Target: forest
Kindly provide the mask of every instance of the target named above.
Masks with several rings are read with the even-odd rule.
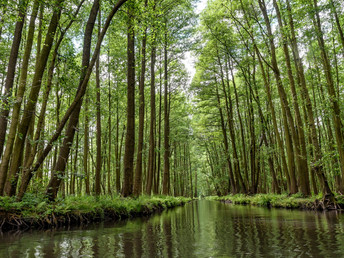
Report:
[[[40,195],[51,201],[68,196],[110,196],[137,197],[143,195],[164,195],[192,197],[213,195],[273,193],[307,197],[321,195],[332,201],[344,192],[344,133],[343,129],[344,109],[343,95],[344,79],[344,3],[340,0],[215,0],[201,1],[206,7],[201,11],[195,11],[200,1],[192,0],[80,0],[65,1],[20,0],[16,1],[0,1],[0,196],[8,196],[20,201],[27,195]]]

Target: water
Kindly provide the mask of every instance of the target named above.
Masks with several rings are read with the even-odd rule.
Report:
[[[295,211],[244,206],[234,206],[213,201],[200,200],[147,218],[142,218],[114,223],[103,223],[82,228],[75,228],[67,230],[57,230],[3,233],[0,237],[0,257],[163,257],[344,257],[344,215],[336,212],[329,212],[323,213],[308,211]]]

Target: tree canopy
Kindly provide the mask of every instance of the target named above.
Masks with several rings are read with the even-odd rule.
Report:
[[[0,113],[0,195],[14,196],[20,201],[28,192],[43,195],[51,200],[68,195],[112,195],[133,196],[157,194],[191,196],[236,193],[299,193],[305,196],[322,194],[332,201],[335,193],[343,194],[344,188],[344,140],[343,123],[344,41],[343,30],[344,22],[343,3],[338,0],[257,0],[208,0],[205,8],[199,15],[194,11],[199,1],[189,0],[126,0],[106,1],[96,0],[62,1],[21,0],[17,2],[0,2],[0,80],[1,88]],[[195,75],[190,79],[184,57],[191,54],[195,60]]]

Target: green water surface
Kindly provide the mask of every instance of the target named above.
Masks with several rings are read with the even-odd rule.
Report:
[[[261,208],[248,206],[235,206],[214,201],[201,200],[189,203],[182,207],[178,207],[150,217],[111,223],[104,223],[68,229],[51,230],[14,231],[0,234],[0,257],[188,257],[344,257],[344,215],[337,212],[321,212]]]

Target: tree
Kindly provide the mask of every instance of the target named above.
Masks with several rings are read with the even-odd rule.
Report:
[[[135,143],[135,45],[134,22],[134,5],[136,1],[132,0],[128,8],[128,25],[127,40],[128,38],[127,47],[127,111],[127,122],[125,143],[124,166],[124,179],[123,184],[122,195],[125,197],[132,195],[133,189],[133,178]]]

